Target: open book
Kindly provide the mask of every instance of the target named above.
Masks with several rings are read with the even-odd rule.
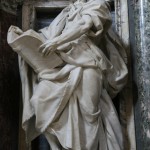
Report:
[[[62,59],[55,53],[51,53],[53,54],[46,56],[42,56],[42,54],[38,52],[39,47],[45,42],[39,34],[33,30],[29,30],[25,32],[24,31],[21,35],[17,34],[17,32],[15,31],[20,30],[20,31],[22,30],[15,26],[11,26],[8,31],[7,39],[8,43],[12,48],[15,52],[16,52],[32,67],[36,73],[38,73],[44,70],[54,68],[58,66],[63,63]]]

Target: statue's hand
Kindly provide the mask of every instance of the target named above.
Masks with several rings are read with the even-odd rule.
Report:
[[[39,47],[39,52],[40,52],[45,56],[49,55],[54,52],[57,48],[57,47],[56,43],[49,41],[46,42]]]

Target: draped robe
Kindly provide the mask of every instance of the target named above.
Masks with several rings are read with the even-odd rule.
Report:
[[[111,15],[108,7],[104,0],[93,0],[86,3],[82,3],[78,4],[77,2],[66,7],[49,26],[40,30],[40,36],[48,40],[52,39],[64,33],[69,28],[85,15],[89,15],[93,23],[93,25],[89,31],[78,38],[76,40],[70,41],[58,47],[60,56],[64,63],[53,69],[48,69],[36,74],[21,57],[19,58],[21,79],[22,83],[23,107],[23,115],[22,124],[26,134],[28,143],[42,133],[44,134],[53,150],[59,149],[82,150],[123,150],[123,138],[121,129],[117,114],[113,104],[112,100],[116,95],[124,86],[127,80],[126,55],[125,51],[121,45],[119,40],[110,28],[111,24]]]

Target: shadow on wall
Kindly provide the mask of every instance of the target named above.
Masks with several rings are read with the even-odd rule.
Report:
[[[18,58],[16,53],[14,53],[8,45],[6,40],[8,28],[12,24],[16,25],[15,5],[12,6],[12,0],[9,5],[9,3],[3,3],[4,1],[2,0],[2,4],[3,4],[0,11],[1,26],[0,33],[1,38],[0,41],[0,134],[1,132],[0,141],[1,141],[0,148],[2,150],[17,150],[18,146],[18,139],[19,119],[19,108],[20,94],[19,96],[20,90],[20,80],[18,66]],[[8,7],[8,12],[7,10]]]

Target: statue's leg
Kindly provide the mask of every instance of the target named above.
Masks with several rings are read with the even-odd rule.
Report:
[[[79,116],[79,120],[77,125],[79,126],[79,132],[80,140],[81,138],[80,144],[83,145],[84,149],[91,150],[98,150],[99,140],[100,139],[99,136],[103,136],[102,134],[103,129],[104,130],[102,122],[100,121],[101,119],[101,112],[100,103],[101,93],[103,86],[103,78],[102,73],[99,69],[91,68],[85,68],[84,70],[83,68],[83,73],[82,78],[75,92],[76,96],[77,95],[79,110],[78,114]],[[100,134],[101,132],[101,135],[98,134]]]
[[[100,101],[101,94],[103,83],[103,77],[101,71],[98,69],[88,68],[90,69],[84,69],[83,74],[83,76],[77,90],[78,92],[79,102],[82,108],[88,110],[90,114],[93,114],[97,112],[99,108],[98,108]]]

